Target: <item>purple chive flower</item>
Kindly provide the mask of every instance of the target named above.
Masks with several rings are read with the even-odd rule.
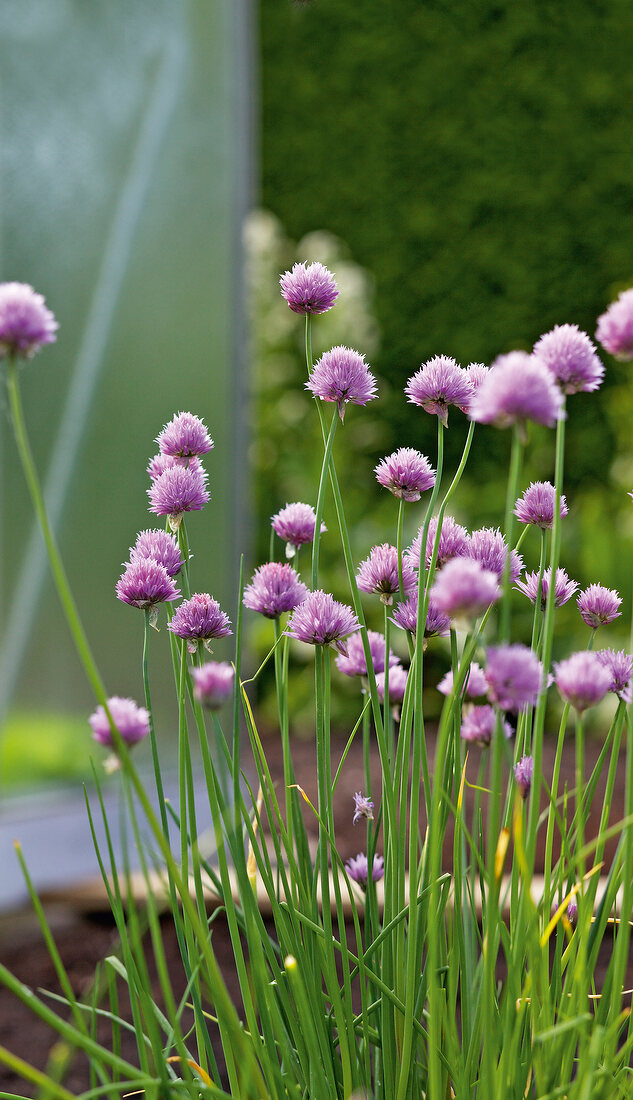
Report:
[[[483,364],[479,363],[470,363],[466,369],[466,373],[470,382],[472,387],[473,395],[477,393],[483,382],[490,372],[490,368]]]
[[[287,543],[286,550],[286,557],[292,557],[302,544],[313,542],[316,519],[316,513],[310,505],[298,501],[287,505],[271,518],[271,524],[276,534]],[[320,533],[324,534],[327,530],[326,525],[321,522]]]
[[[375,468],[376,477],[379,483],[390,490],[395,496],[406,502],[414,502],[420,499],[421,493],[425,492],[433,487],[435,483],[435,473],[426,457],[413,448],[404,447],[398,449],[379,463]]]
[[[305,387],[322,400],[337,403],[340,420],[344,420],[345,406],[350,403],[363,406],[376,397],[376,381],[366,364],[363,355],[340,344],[324,354],[315,365]]]
[[[387,543],[373,547],[368,558],[361,563],[357,575],[357,581],[359,589],[367,593],[377,593],[384,604],[389,605],[393,604],[393,595],[399,592],[397,548]],[[416,586],[416,576],[408,562],[403,559],[402,566],[403,588],[405,595]]]
[[[485,675],[483,671],[477,662],[472,662],[468,676],[465,685],[465,695],[472,699],[477,698],[486,694],[488,687]],[[438,684],[437,687],[438,691],[447,696],[453,691],[453,673],[450,669]]]
[[[610,649],[605,649],[596,652],[596,656],[611,675],[611,684],[609,690],[619,696],[624,702],[629,703],[633,701],[633,692],[631,688],[631,679],[633,675],[633,657],[625,651],[617,651]]]
[[[493,364],[489,375],[485,378],[473,400],[470,412],[471,419],[484,423],[492,423],[502,428],[530,420],[551,427],[563,414],[563,397],[550,372],[540,360],[522,351],[515,351],[497,358]]]
[[[368,797],[359,792],[354,793],[354,811],[352,824],[356,825],[360,819],[374,820],[373,814],[374,802]]]
[[[326,645],[331,644],[345,655],[347,650],[344,639],[361,628],[355,615],[350,607],[335,600],[332,595],[321,590],[317,590],[308,594],[305,600],[295,608],[287,624],[285,634],[298,640],[315,645]]]
[[[52,312],[46,307],[44,297],[36,292],[30,285],[16,282],[0,283],[0,359],[8,354],[27,359],[32,357],[43,345],[55,342],[58,324]]]
[[[455,405],[462,411],[468,411],[473,395],[473,389],[467,372],[457,364],[455,360],[446,356],[436,356],[424,364],[408,381],[404,391],[410,402],[424,408],[427,413],[437,416],[446,428],[448,421],[448,406]]]
[[[525,799],[530,791],[534,772],[534,761],[532,755],[523,755],[521,759],[514,765],[514,776],[522,797]]]
[[[292,311],[301,314],[321,314],[327,311],[334,305],[339,293],[333,276],[325,266],[317,261],[307,265],[303,263],[295,263],[291,271],[286,271],[280,278],[281,293]]]
[[[522,497],[517,500],[515,505],[514,514],[522,523],[535,525],[544,530],[550,530],[553,526],[553,522],[556,490],[550,482],[533,482],[525,491]],[[560,515],[562,519],[569,514],[564,494],[560,496]]]
[[[201,419],[188,412],[180,412],[162,429],[156,439],[161,454],[172,457],[186,460],[209,452],[214,446],[206,427]]]
[[[404,697],[408,675],[408,671],[398,662],[390,666],[389,673],[389,682],[388,686],[389,696],[389,702],[394,703],[401,702]],[[376,675],[376,687],[379,700],[384,703],[385,685],[385,674],[384,671]]]
[[[196,593],[180,604],[167,628],[177,636],[188,640],[188,650],[195,653],[198,643],[202,642],[208,649],[208,642],[214,638],[221,638],[231,634],[230,621],[227,615],[222,611],[218,602],[208,594]]]
[[[609,354],[622,361],[627,361],[633,359],[633,287],[620,293],[618,297],[598,319],[596,337]]]
[[[350,858],[345,864],[349,877],[359,884],[364,890],[367,886],[369,875],[368,859],[366,854],[360,852],[356,857]],[[374,882],[378,881],[384,877],[384,861],[382,856],[375,856],[372,864],[371,875]]]
[[[438,569],[451,559],[468,555],[469,547],[469,537],[465,528],[456,522],[452,516],[446,514],[443,519],[438,547],[437,564]],[[405,552],[405,557],[414,570],[419,568],[420,552],[420,546],[423,529],[421,526],[410,547]],[[438,520],[436,516],[430,520],[427,537],[425,561],[427,568],[430,564],[437,530]]]
[[[516,712],[536,704],[543,682],[543,672],[541,663],[531,649],[523,644],[515,644],[489,648],[486,652],[487,662],[485,672],[490,700],[503,710]]]
[[[494,708],[489,705],[479,705],[469,704],[463,711],[460,734],[462,739],[484,746],[490,744],[496,725],[496,714]],[[510,737],[512,732],[508,723],[504,719],[501,726],[506,737]]]
[[[600,702],[610,689],[612,677],[610,671],[601,661],[595,652],[585,650],[574,654],[565,660],[555,665],[555,681],[562,697],[580,712]]]
[[[191,670],[194,684],[194,697],[205,707],[211,710],[219,709],[232,694],[235,674],[233,666],[226,662],[208,662],[203,665]]]
[[[142,558],[139,560],[128,564],[116,585],[116,595],[122,601],[138,608],[152,610],[157,604],[172,601],[180,595],[180,591],[163,565],[151,558]]]
[[[610,590],[598,584],[592,584],[580,593],[577,603],[581,617],[584,623],[593,629],[610,623],[620,616],[619,607],[623,601],[616,590]]]
[[[475,617],[482,613],[502,595],[496,574],[484,569],[477,561],[461,557],[448,562],[438,574],[431,589],[431,594],[439,610],[452,617]]]
[[[569,579],[564,569],[558,568],[556,572],[554,601],[557,608],[568,602],[578,589],[578,583]],[[526,573],[524,580],[518,580],[515,585],[516,589],[521,592],[535,605],[538,593],[539,572],[535,572]],[[550,586],[551,568],[543,571],[541,579],[540,605],[541,610],[545,610],[548,592]]]
[[[138,706],[132,699],[114,696],[107,700],[107,706],[115,726],[124,742],[131,747],[148,735],[150,730],[150,716],[146,709]],[[89,719],[95,740],[105,746],[112,747],[114,743],[110,724],[104,707],[99,705]]]
[[[575,928],[577,924],[578,914],[578,904],[575,895],[568,904],[566,912],[566,917],[572,927]]]
[[[346,647],[347,651],[346,655],[339,653],[336,658],[336,664],[339,671],[350,677],[358,676],[367,677],[367,668],[361,633],[355,632],[348,638]],[[384,671],[385,663],[385,638],[383,634],[369,629],[367,635],[374,673],[378,674]],[[390,667],[398,663],[398,659],[390,649],[389,656]]]
[[[394,612],[391,621],[400,628],[411,633],[415,633],[417,628],[418,591],[410,595],[408,599],[400,604]],[[429,599],[425,629],[425,638],[436,636],[445,636],[449,633],[450,623],[450,617],[439,609],[434,599],[430,597]]]
[[[187,467],[175,466],[165,470],[160,476],[155,479],[147,491],[150,501],[150,511],[158,515],[168,515],[172,527],[177,527],[181,520],[183,513],[201,509],[211,499],[206,484],[206,475],[201,467]]]
[[[134,547],[130,548],[130,560],[131,564],[147,559],[152,559],[162,565],[166,570],[170,577],[174,577],[179,573],[184,562],[180,554],[178,543],[172,535],[160,529],[150,529],[139,532]]]
[[[251,582],[244,590],[243,599],[244,606],[275,620],[283,613],[292,610],[306,598],[308,590],[292,567],[287,563],[269,562],[256,569]]]
[[[498,529],[482,528],[472,532],[468,548],[468,556],[481,564],[483,568],[495,573],[500,582],[503,578],[507,557],[507,545],[504,537]],[[513,584],[519,576],[523,568],[523,560],[516,550],[512,550],[510,561],[510,580]]]
[[[533,352],[549,369],[565,394],[594,391],[600,387],[604,374],[604,367],[597,354],[595,346],[586,333],[582,332],[576,324],[562,324],[557,326],[538,340],[534,347]]]
[[[154,482],[165,470],[176,466],[181,467],[186,466],[190,469],[194,469],[200,466],[200,461],[197,456],[193,456],[189,460],[179,458],[164,454],[159,453],[150,459],[146,471]]]

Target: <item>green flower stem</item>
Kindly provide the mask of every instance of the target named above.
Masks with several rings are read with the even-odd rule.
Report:
[[[147,607],[144,612],[144,635],[142,665],[145,705],[149,715],[149,733],[152,757],[161,822],[166,839],[169,840],[169,830],[167,813],[156,737],[151,699],[148,662],[149,657],[150,611]]]
[[[384,694],[383,719],[386,739],[387,741],[390,762],[393,764],[395,751],[394,732],[394,727],[389,698],[389,657],[390,635],[390,621],[389,614],[391,607],[384,603],[384,626],[385,648],[384,687]]]
[[[399,500],[397,523],[397,534],[396,538],[397,554],[398,581],[399,585],[399,598],[400,602],[404,601],[405,595],[403,581],[402,558],[402,539],[403,531],[404,509],[405,502],[402,496]]]
[[[534,605],[533,620],[531,640],[531,648],[537,653],[537,645],[542,619],[542,610],[541,606],[542,598],[542,586],[543,576],[545,569],[547,538],[545,530],[541,529],[539,568],[536,598]]]
[[[287,668],[287,660],[288,638],[283,638],[284,646],[282,651],[279,643],[282,637],[280,621],[277,617],[274,621],[275,647],[275,673],[277,700],[281,738],[284,774],[285,816],[289,847],[293,849],[293,805],[296,799],[295,778],[290,749],[289,728]]]
[[[109,717],[106,692],[88,642],[68,581],[65,571],[48,518],[44,501],[26,430],[21,401],[16,362],[13,356],[7,358],[7,383],[12,421],[18,451],[34,509],[42,532],[57,592],[79,657],[96,698],[104,707]]]
[[[312,556],[312,589],[316,590],[318,586],[319,558],[320,532],[323,511],[325,492],[330,464],[332,457],[332,450],[338,419],[336,410],[333,415],[326,443],[318,490]]]
[[[184,514],[178,526],[178,542],[181,555],[184,560],[180,575],[182,581],[183,591],[183,595],[185,599],[190,598],[191,594],[190,577],[189,573],[190,557],[189,545]]]
[[[551,879],[552,855],[555,820],[555,810],[557,801],[563,748],[570,707],[570,703],[565,703],[563,709],[560,722],[555,759],[551,791],[551,799],[548,814],[544,864],[544,887],[543,896],[545,906],[551,905]]]
[[[518,493],[524,446],[519,428],[515,425],[513,431],[511,455],[507,487],[504,528],[508,551],[504,568],[502,585],[503,593],[500,620],[500,631],[499,635],[501,643],[506,643],[510,640],[511,564],[511,555],[510,548],[512,547],[514,530],[514,508]]]
[[[584,824],[581,806],[584,786],[584,735],[583,716],[582,712],[576,711],[576,735],[575,742],[576,752],[575,769],[576,791],[575,795],[576,834],[576,850],[581,852],[584,844]],[[579,856],[578,871],[578,878],[583,879],[585,872],[585,864],[584,857]]]

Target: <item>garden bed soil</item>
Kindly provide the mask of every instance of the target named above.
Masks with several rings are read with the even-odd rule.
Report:
[[[113,921],[95,883],[87,889],[44,898],[47,914],[74,990],[81,996],[90,986],[97,963],[116,948],[117,936]],[[26,911],[3,917],[0,923],[0,960],[23,982],[34,989],[41,988],[59,992],[59,984],[32,911]],[[53,1049],[60,1053],[55,1034],[8,991],[0,985],[0,1044],[37,1068],[44,1069]],[[339,853],[344,860],[363,848],[364,827],[352,825],[353,794],[364,787],[361,745],[353,744],[340,778],[335,801],[336,831]],[[311,800],[316,800],[316,763],[314,742],[295,740],[292,749],[297,781]],[[232,996],[238,1002],[239,992],[228,931],[223,919],[214,922],[213,947]],[[164,944],[176,998],[182,995],[185,983],[170,916],[163,918]],[[86,1058],[78,1054],[72,1061],[64,1085],[74,1094],[89,1087],[89,1069]],[[33,1097],[37,1090],[4,1065],[0,1065],[0,1090]],[[265,737],[265,748],[274,781],[281,787],[283,776],[281,748],[277,737]],[[611,821],[618,821],[624,814],[624,770],[623,761],[617,776]],[[574,786],[574,755],[571,741],[563,754],[561,785]],[[598,989],[611,954],[611,940],[603,940],[595,976]],[[123,1032],[121,1055],[137,1065],[134,1036]],[[470,752],[466,774],[471,782],[476,783],[481,750],[475,747]],[[552,776],[555,745],[546,742],[544,758],[544,775]],[[600,743],[588,743],[586,754],[587,776],[598,755]],[[333,739],[333,769],[337,766],[346,741],[345,737]],[[375,790],[379,789],[380,763],[375,753],[372,758],[372,780]],[[308,831],[316,837],[316,823],[306,806]],[[594,803],[600,809],[605,778],[601,777]],[[158,985],[151,966],[151,948],[147,954],[156,996],[160,1002]],[[614,852],[618,837],[611,840],[606,856],[607,866]],[[449,841],[444,854],[445,867],[451,868],[451,853]],[[597,815],[592,813],[587,834],[598,827]],[[633,968],[629,966],[625,988],[633,986]],[[102,1038],[107,1041],[110,1026],[104,1021]],[[542,865],[542,844],[537,856],[537,872]],[[434,741],[429,737],[430,767],[432,763]],[[473,791],[467,789],[466,799],[472,805]]]

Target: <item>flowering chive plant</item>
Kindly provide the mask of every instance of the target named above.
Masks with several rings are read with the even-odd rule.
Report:
[[[156,436],[161,451],[148,465],[150,510],[167,526],[140,531],[115,590],[120,601],[144,612],[145,631],[138,674],[145,704],[106,693],[52,536],[26,435],[16,365],[56,338],[57,322],[39,294],[19,283],[0,286],[0,338],[15,438],[66,618],[97,701],[89,726],[116,765],[144,882],[150,942],[143,942],[126,863],[119,869],[92,831],[121,943],[115,969],[132,1008],[127,1020],[115,981],[97,982],[86,998],[74,994],[40,907],[37,911],[54,958],[70,1019],[0,966],[1,981],[90,1060],[94,1085],[86,1095],[204,1096],[242,1100],[418,1100],[630,1096],[633,1029],[625,991],[633,909],[633,783],[627,781],[624,821],[613,820],[612,803],[622,744],[627,743],[627,775],[633,755],[631,652],[614,647],[623,600],[590,576],[576,602],[589,631],[586,649],[572,653],[556,627],[561,608],[579,588],[559,564],[567,504],[563,494],[566,397],[593,393],[605,372],[590,339],[573,324],[562,324],[536,341],[533,353],[514,351],[487,367],[435,356],[410,378],[404,393],[429,416],[420,419],[420,450],[400,446],[374,468],[377,480],[395,496],[394,530],[370,548],[346,525],[345,478],[337,471],[335,438],[378,392],[362,355],[339,345],[312,362],[311,325],[339,299],[335,278],[321,263],[299,264],[280,278],[289,310],[305,318],[307,380],[324,447],[314,505],[287,503],[272,517],[271,555],[241,588],[233,649],[229,617],[209,591],[202,551],[195,558],[197,592],[193,592],[188,517],[210,503],[204,460],[214,446],[199,416],[181,411]],[[471,533],[447,512],[466,467],[476,426],[481,434],[508,427],[512,435],[505,511]],[[293,761],[290,668],[298,651],[314,671],[315,796],[297,787]],[[150,638],[170,650],[178,708],[178,798],[167,806],[162,774],[165,719],[152,707]],[[251,688],[270,659],[274,670],[284,784],[275,786],[260,734]],[[599,319],[598,339],[610,355],[633,357],[630,290]],[[550,429],[551,482],[524,483],[522,468],[530,420]],[[344,685],[357,693],[358,715],[340,760],[333,759],[330,722],[332,692]],[[340,589],[335,595],[321,587],[320,545],[326,499],[337,519],[327,538],[341,548]],[[180,949],[185,996],[177,1001],[165,963],[158,912],[168,906]],[[247,677],[243,629],[259,613],[271,646],[259,669]],[[214,948],[215,919],[226,919],[232,945],[237,994],[229,995]],[[0,1056],[49,1096],[71,1097],[56,1075],[36,1071],[0,1047]],[[362,835],[357,856],[341,855],[339,783],[356,792],[343,811]],[[584,725],[594,707],[607,728],[596,767],[586,767]],[[201,837],[208,824],[193,793],[195,738],[214,840],[209,859]],[[449,406],[452,430],[464,436],[462,459],[447,478],[443,461]],[[572,789],[561,786],[562,747],[573,736],[576,772]],[[152,756],[157,812],[136,764],[144,750]],[[362,742],[364,776],[351,769],[349,751],[355,738]],[[423,713],[428,694],[444,700],[437,725]],[[136,1038],[136,1058],[123,1057],[120,1037],[123,1027]],[[544,740],[558,726],[553,769],[545,765]],[[149,631],[163,603],[167,628],[158,639]],[[611,949],[605,974],[596,969],[601,941]],[[153,952],[160,993],[148,979],[148,951]],[[207,661],[204,651],[212,643],[231,659]],[[431,645],[445,673],[432,681]],[[604,854],[609,837],[620,838],[610,863]],[[540,563],[526,573],[523,555]],[[597,627],[606,648],[593,649]]]

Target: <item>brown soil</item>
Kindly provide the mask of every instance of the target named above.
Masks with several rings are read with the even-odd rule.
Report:
[[[114,949],[117,931],[108,912],[95,910],[89,913],[58,898],[47,905],[47,913],[73,988],[80,996],[90,986],[96,964]],[[59,991],[59,983],[32,913],[20,913],[0,920],[0,960],[23,982],[32,988]],[[38,1019],[4,987],[0,986],[0,1044],[35,1067],[44,1069],[57,1038],[47,1025]],[[363,848],[364,829],[351,824],[354,791],[364,789],[361,745],[353,744],[342,772],[336,796],[335,809],[339,853],[345,860]],[[293,757],[297,780],[312,800],[316,799],[316,764],[313,742],[297,741],[293,745]],[[238,987],[232,961],[232,953],[226,924],[220,919],[214,923],[213,946],[232,995],[238,998]],[[180,998],[184,988],[179,952],[171,921],[166,917],[163,922],[165,950],[176,997]],[[78,1054],[72,1062],[64,1083],[71,1092],[76,1093],[89,1087],[90,1078],[87,1060]],[[33,1097],[38,1089],[4,1065],[0,1065],[0,1090]],[[273,778],[281,787],[282,777],[281,750],[277,738],[266,738],[265,748]],[[622,760],[617,779],[611,821],[618,821],[624,814],[624,769]],[[134,1036],[123,1032],[121,1054],[132,1063],[138,1064]],[[574,785],[573,748],[564,755],[561,784]],[[609,961],[611,941],[602,944],[596,975],[598,985]],[[481,749],[470,752],[467,775],[471,782],[476,783]],[[544,774],[551,777],[554,755],[554,745],[545,745]],[[599,745],[589,744],[586,753],[587,775],[599,753]],[[340,738],[333,743],[333,769],[338,763],[346,740]],[[379,791],[379,761],[374,754],[372,767],[374,789]],[[600,809],[605,776],[600,780],[594,803]],[[160,1000],[158,986],[150,963],[151,949],[147,953],[156,997]],[[606,858],[608,864],[618,842],[616,837],[611,843]],[[308,828],[316,835],[316,821],[308,814]],[[450,868],[451,852],[448,844],[445,853],[445,866]],[[633,974],[630,966],[625,988],[633,986]],[[110,1033],[108,1024],[104,1021],[103,1038],[106,1042]],[[591,815],[590,830],[597,827],[596,815]],[[537,871],[542,864],[542,849],[537,858]],[[472,805],[473,791],[467,791],[467,800]],[[431,766],[433,744],[430,738]]]

